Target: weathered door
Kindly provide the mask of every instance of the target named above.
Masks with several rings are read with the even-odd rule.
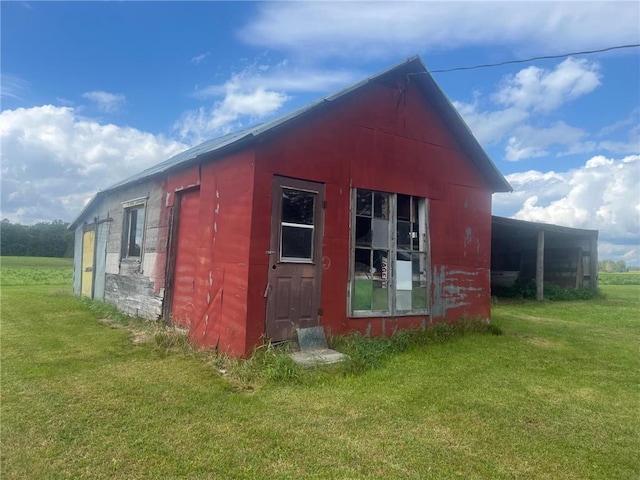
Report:
[[[171,311],[172,323],[189,328],[195,319],[196,310],[195,306],[196,300],[196,275],[197,255],[199,240],[199,190],[192,190],[180,194],[178,202],[178,224],[176,237],[174,275],[172,284]]]
[[[86,231],[83,233],[82,254],[81,277],[81,295],[93,298],[94,267],[95,249],[95,230],[91,229]]]
[[[275,176],[273,184],[271,230],[268,283],[266,292],[267,298],[266,333],[270,339],[276,341],[293,339],[297,328],[317,326],[320,306],[324,192],[324,185],[317,183]]]

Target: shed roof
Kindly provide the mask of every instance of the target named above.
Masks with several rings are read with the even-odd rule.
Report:
[[[508,230],[513,237],[513,232],[517,232],[526,235],[534,235],[541,230],[556,234],[589,237],[598,237],[598,230],[581,229],[545,223],[529,221],[497,216],[492,216],[493,234],[494,237],[502,235],[504,230]]]
[[[415,81],[446,126],[452,133],[463,149],[488,182],[494,192],[510,192],[512,188],[480,145],[460,115],[430,74],[419,56],[413,56],[400,63],[356,83],[295,110],[266,122],[210,140],[191,148],[119,182],[97,193],[73,221],[69,228],[75,228],[86,212],[99,198],[109,192],[128,186],[147,181],[153,178],[204,160],[209,160],[223,155],[234,149],[239,149],[249,145],[258,138],[288,124],[300,121],[324,106],[341,99],[372,82],[396,75],[406,75],[411,81]]]

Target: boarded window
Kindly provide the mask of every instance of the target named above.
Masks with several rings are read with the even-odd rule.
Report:
[[[349,310],[355,316],[424,314],[428,311],[427,293],[428,251],[428,204],[426,199],[413,196],[358,189],[353,192],[351,291]]]

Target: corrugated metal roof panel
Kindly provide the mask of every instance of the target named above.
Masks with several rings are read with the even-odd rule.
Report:
[[[95,196],[72,223],[70,229],[78,222],[84,213],[102,194],[122,187],[126,185],[148,180],[154,177],[203,158],[220,153],[231,147],[239,147],[278,127],[299,119],[319,108],[324,104],[335,101],[366,85],[387,75],[401,73],[409,74],[420,86],[428,99],[474,163],[488,180],[494,192],[506,192],[512,190],[507,181],[481,147],[460,115],[430,74],[419,56],[412,56],[403,61],[361,81],[286,114],[260,124],[210,140],[191,148],[137,174],[112,185]]]

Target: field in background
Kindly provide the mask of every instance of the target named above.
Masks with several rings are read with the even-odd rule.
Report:
[[[610,273],[604,272],[599,272],[598,276],[600,285],[640,285],[640,272],[635,271],[633,272],[628,272],[620,273],[614,272]]]
[[[56,285],[71,287],[73,276],[73,258],[29,257],[1,256],[0,259],[0,286]]]
[[[640,420],[638,412],[640,321],[640,286],[604,286],[602,299],[568,302],[501,301],[493,309],[493,321],[504,331],[504,335],[470,335],[396,354],[378,368],[359,375],[309,373],[308,381],[272,383],[252,392],[239,392],[197,355],[166,353],[151,342],[134,343],[130,331],[101,324],[86,304],[70,295],[70,284],[41,285],[45,278],[35,275],[29,287],[5,284],[3,271],[1,347],[2,390],[0,446],[1,479],[62,478],[438,478],[594,478],[640,478]]]

